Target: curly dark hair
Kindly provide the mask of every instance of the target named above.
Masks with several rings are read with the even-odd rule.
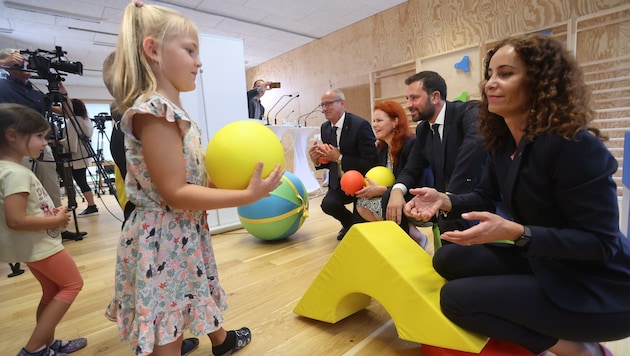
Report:
[[[398,155],[402,150],[407,138],[413,135],[404,109],[398,102],[391,100],[385,100],[375,104],[374,110],[380,110],[386,113],[392,120],[398,118],[398,122],[394,129],[390,150],[392,159],[392,165],[395,166],[398,164]],[[376,144],[378,149],[381,149],[387,144],[383,141],[377,140]]]
[[[492,151],[499,149],[513,139],[504,120],[501,116],[488,111],[488,100],[484,88],[490,78],[488,72],[491,58],[502,47],[511,45],[526,67],[527,89],[531,94],[531,107],[527,121],[524,137],[530,140],[546,132],[552,132],[568,140],[573,139],[580,130],[587,129],[599,138],[604,139],[598,129],[587,126],[594,117],[594,112],[590,107],[590,91],[584,82],[583,74],[574,57],[559,40],[547,35],[535,34],[509,38],[502,41],[489,51],[484,62],[484,79],[479,86],[482,96],[479,118],[484,147]]]

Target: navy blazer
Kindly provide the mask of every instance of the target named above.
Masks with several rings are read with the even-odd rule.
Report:
[[[503,206],[516,222],[526,225],[531,229],[531,241],[527,250],[523,251],[542,290],[554,303],[565,309],[578,312],[609,313],[630,311],[630,241],[619,231],[619,219],[617,186],[611,176],[618,168],[617,162],[599,138],[584,130],[577,135],[577,140],[568,140],[549,132],[530,141],[523,139],[517,148],[513,143],[489,155],[482,180],[473,193],[450,196],[453,207],[449,216],[459,216],[463,212],[475,210],[493,210],[495,201],[502,199]]]
[[[443,156],[444,165],[442,168],[445,181],[443,185],[447,191],[454,193],[461,193],[470,192],[479,181],[481,177],[482,167],[487,155],[481,146],[481,137],[478,132],[478,121],[477,117],[479,110],[476,101],[466,102],[447,102],[442,136]],[[416,128],[416,140],[407,163],[400,175],[397,175],[397,183],[403,183],[408,189],[415,188],[424,173],[426,168],[430,168],[435,171],[436,167],[430,167],[432,161],[429,155],[431,142],[431,133],[428,121],[421,121]]]
[[[413,145],[416,139],[415,135],[406,138],[402,149],[398,155],[398,162],[393,168],[392,173],[393,171],[394,176],[398,176],[404,168],[408,160],[410,154],[412,150]],[[387,166],[387,160],[390,150],[389,146],[385,144],[382,149],[377,149],[377,165],[382,166]]]
[[[371,168],[377,164],[377,152],[375,144],[376,140],[370,123],[366,120],[347,111],[345,114],[344,125],[339,138],[339,149],[342,155],[341,171],[356,170],[364,174]],[[321,136],[322,142],[336,146],[332,131],[332,125],[329,120],[321,124]],[[326,168],[332,168],[333,164],[336,168],[336,162],[319,165],[317,169]]]

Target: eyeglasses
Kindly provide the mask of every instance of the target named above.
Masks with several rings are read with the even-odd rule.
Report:
[[[323,102],[319,105],[323,108],[330,106],[335,103],[338,102],[342,101],[342,99],[336,99],[334,100]]]

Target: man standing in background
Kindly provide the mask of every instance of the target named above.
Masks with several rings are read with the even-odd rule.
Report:
[[[265,94],[266,90],[270,89],[271,82],[266,81],[259,79],[254,82],[253,86],[254,87],[247,92],[248,110],[249,118],[258,120],[262,120],[264,116],[265,110],[264,106],[261,103],[260,98]]]

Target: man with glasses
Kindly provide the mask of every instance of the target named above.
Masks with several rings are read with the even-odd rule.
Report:
[[[441,192],[454,193],[464,193],[472,191],[479,181],[486,154],[481,145],[481,138],[478,132],[478,122],[477,117],[479,109],[475,101],[465,102],[454,102],[446,101],[447,89],[445,81],[437,72],[423,71],[408,77],[405,81],[407,88],[407,108],[411,113],[413,122],[418,122],[416,129],[416,140],[404,169],[398,176],[389,196],[383,195],[383,206],[387,206],[386,219],[395,221],[405,228],[409,225],[403,213],[403,207],[411,197],[408,193],[409,188],[416,188],[425,168],[430,167],[434,176],[434,187]],[[467,229],[471,224],[461,219],[444,219],[444,215],[437,218],[440,232]]]
[[[356,198],[345,194],[340,188],[340,178],[344,171],[356,170],[364,174],[371,168],[377,164],[377,153],[375,143],[375,137],[369,121],[346,111],[346,104],[345,97],[342,91],[338,89],[333,89],[325,92],[321,99],[321,107],[327,121],[321,125],[321,134],[322,144],[315,143],[309,150],[309,154],[317,169],[329,169],[328,191],[321,204],[322,211],[338,220],[343,225],[336,238],[341,241],[354,222],[361,221],[355,209],[352,213],[344,205],[356,202]]]

